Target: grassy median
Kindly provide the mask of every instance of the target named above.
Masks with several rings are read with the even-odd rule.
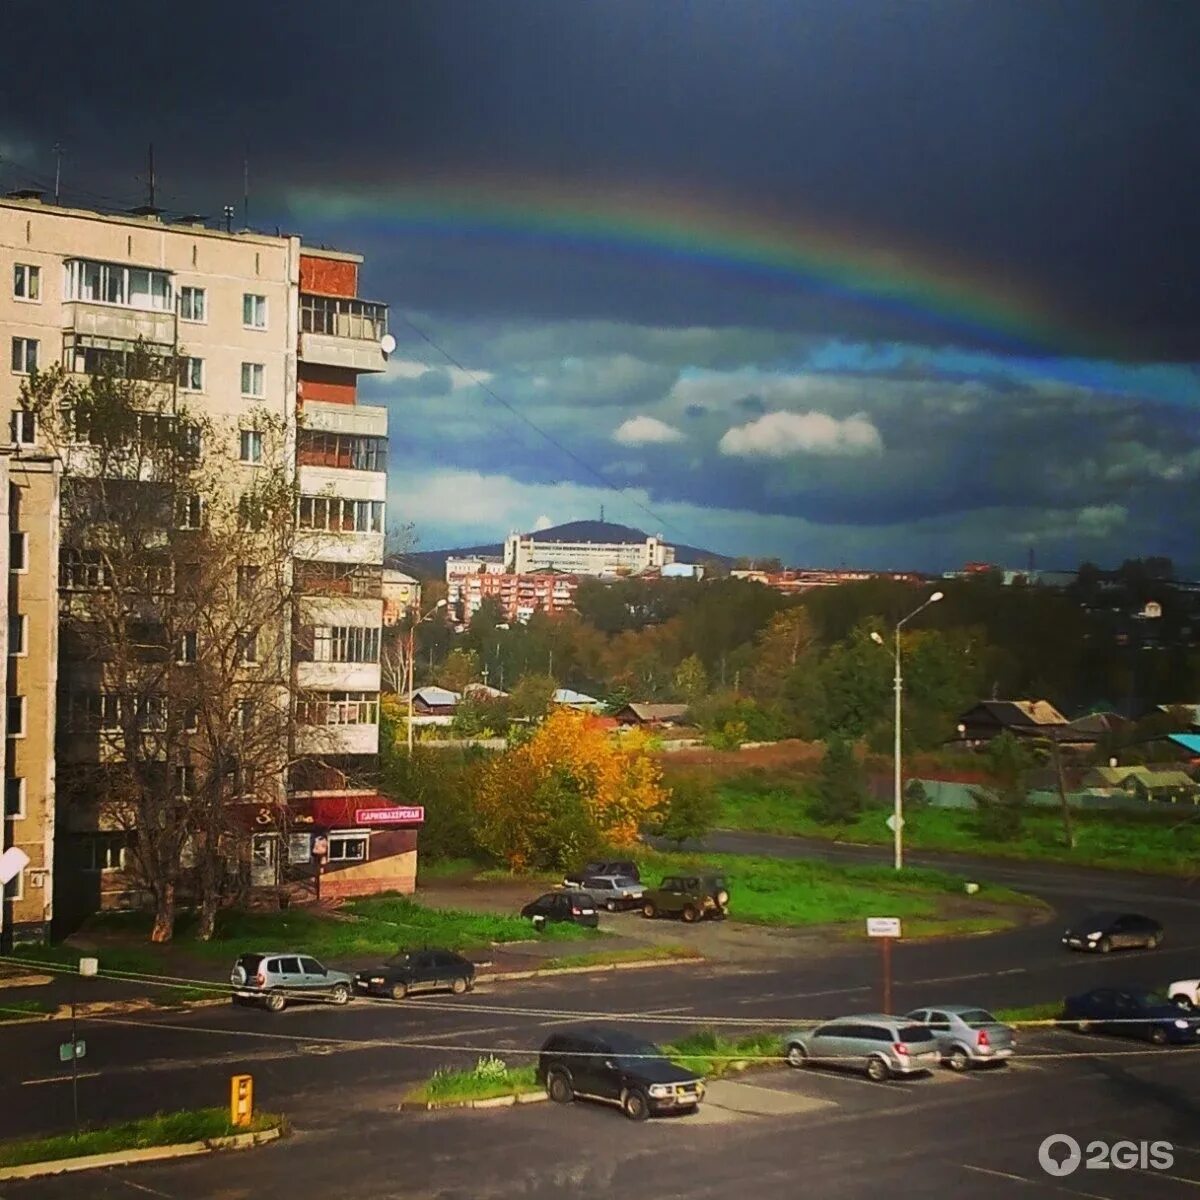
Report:
[[[0,1142],[0,1168],[82,1156],[202,1141],[274,1128],[282,1124],[282,1118],[272,1113],[257,1113],[249,1126],[231,1126],[227,1108],[210,1108],[162,1114],[101,1128],[85,1130],[80,1133]]]
[[[449,1105],[541,1091],[534,1075],[534,1065],[511,1067],[504,1060],[491,1056],[480,1058],[471,1068],[440,1068],[425,1082],[410,1092],[406,1098],[408,1102]]]

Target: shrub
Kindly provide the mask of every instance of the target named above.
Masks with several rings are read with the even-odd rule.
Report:
[[[851,743],[842,737],[835,736],[829,741],[815,786],[813,800],[810,806],[810,815],[821,824],[848,824],[858,816],[865,804],[866,788],[862,770]]]

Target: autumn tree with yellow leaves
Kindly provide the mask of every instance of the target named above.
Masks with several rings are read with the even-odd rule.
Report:
[[[658,764],[647,754],[646,739],[636,732],[616,741],[596,718],[563,709],[552,713],[527,741],[508,750],[486,769],[475,802],[475,835],[479,846],[515,871],[565,869],[606,848],[632,845],[641,829],[660,820],[668,800]]]

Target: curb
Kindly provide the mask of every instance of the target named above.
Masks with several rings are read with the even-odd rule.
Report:
[[[110,1152],[0,1168],[0,1181],[26,1179],[100,1168],[187,1157],[223,1150],[239,1150],[269,1143],[282,1137],[282,1125],[268,1129],[187,1143]]]
[[[702,957],[648,959],[558,968],[545,968],[513,972],[500,972],[476,975],[476,983],[486,983],[544,977],[551,977],[602,972],[704,964],[706,960]]]
[[[466,1110],[507,1108],[519,1105],[547,1101],[548,1097],[544,1090],[483,1099],[462,1101],[404,1101],[397,1107],[400,1112],[423,1112],[453,1109]]]

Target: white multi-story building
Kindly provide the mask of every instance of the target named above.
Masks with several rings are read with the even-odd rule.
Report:
[[[542,540],[535,534],[521,534],[514,531],[506,539],[504,551],[504,568],[508,573],[521,574],[537,571],[554,570],[569,574],[599,576],[638,574],[651,569],[659,569],[675,561],[675,548],[665,543],[661,535],[649,536],[642,542],[605,542]]]

